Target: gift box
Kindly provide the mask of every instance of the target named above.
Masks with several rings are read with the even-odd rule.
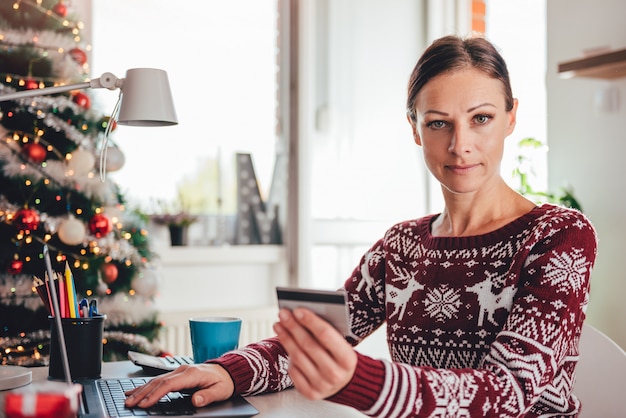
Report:
[[[79,397],[83,386],[76,384],[69,385],[65,383],[55,382],[44,382],[35,384],[9,392],[5,397],[5,414],[6,418],[76,418],[78,411]]]

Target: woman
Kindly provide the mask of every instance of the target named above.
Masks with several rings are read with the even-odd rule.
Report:
[[[516,122],[517,100],[513,98],[506,64],[495,48],[485,39],[448,36],[436,41],[422,54],[410,78],[406,113],[417,145],[422,147],[426,165],[441,185],[445,206],[442,213],[396,224],[368,250],[344,286],[349,294],[352,332],[361,340],[386,322],[388,343],[393,361],[376,360],[353,350],[358,341],[346,341],[328,324],[308,310],[281,311],[274,329],[278,336],[227,354],[207,364],[183,368],[157,379],[130,394],[126,405],[146,407],[169,391],[198,386],[192,401],[198,406],[239,393],[247,395],[283,389],[292,386],[309,399],[325,399],[354,407],[371,416],[576,416],[581,404],[571,392],[578,353],[578,343],[588,300],[590,274],[595,261],[597,245],[595,231],[586,217],[577,211],[548,204],[537,206],[509,187],[499,174],[505,138],[512,133]]]

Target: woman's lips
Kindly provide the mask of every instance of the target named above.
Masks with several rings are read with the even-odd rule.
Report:
[[[446,165],[447,169],[459,174],[463,174],[467,173],[471,171],[475,168],[479,166],[479,164],[466,164],[462,165]]]

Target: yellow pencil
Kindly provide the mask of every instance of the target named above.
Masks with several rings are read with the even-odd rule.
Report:
[[[77,298],[73,276],[73,275],[68,264],[66,260],[65,273],[65,287],[67,294],[67,299],[69,307],[69,313],[71,318],[76,318],[80,317]]]

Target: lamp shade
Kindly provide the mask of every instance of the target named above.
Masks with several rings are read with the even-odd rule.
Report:
[[[139,126],[165,126],[174,125],[178,123],[170,89],[167,73],[163,70],[150,68],[136,68],[127,70],[126,76],[121,87],[122,95],[117,123],[122,125]]]

